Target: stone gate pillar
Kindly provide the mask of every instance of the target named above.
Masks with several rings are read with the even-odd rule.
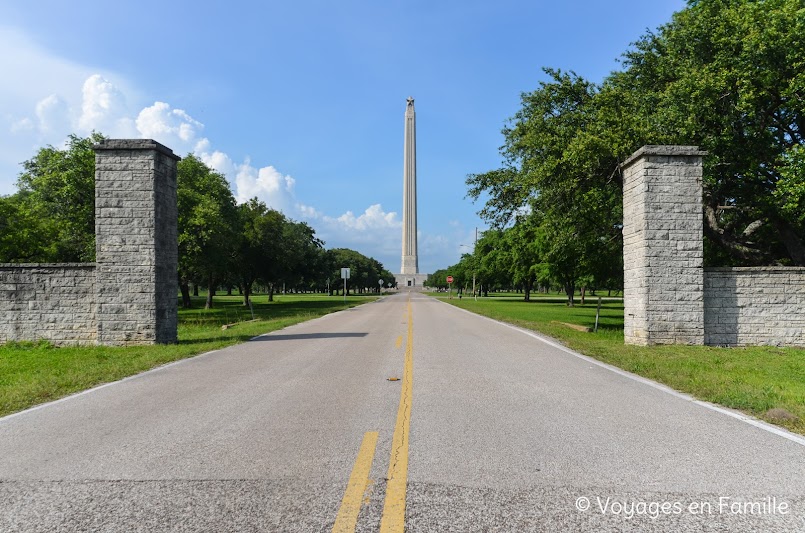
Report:
[[[624,269],[624,331],[626,344],[704,344],[703,275],[702,157],[707,154],[694,146],[644,146],[623,163]]]
[[[170,149],[152,140],[124,140],[114,139],[95,144],[96,162],[95,187],[96,249],[96,292],[98,343],[104,345],[129,345],[177,342],[178,249],[176,164],[179,159]]]

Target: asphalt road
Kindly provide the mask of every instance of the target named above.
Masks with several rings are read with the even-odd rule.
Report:
[[[402,294],[260,337],[248,343],[199,356],[0,420],[0,531],[330,531],[335,529],[365,531],[394,530],[396,512],[408,531],[805,531],[805,439],[756,422],[752,423],[589,360],[531,334],[465,312],[419,294]]]

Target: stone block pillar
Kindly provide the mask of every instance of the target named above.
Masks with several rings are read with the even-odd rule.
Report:
[[[93,147],[96,153],[95,196],[96,238],[96,292],[98,343],[104,345],[131,345],[177,342],[178,302],[177,304],[178,227],[176,164],[179,159],[170,149],[152,140],[115,140],[104,140]]]
[[[644,146],[623,163],[624,253],[624,294],[625,314],[624,331],[626,344],[648,345],[655,344],[704,344],[703,271],[702,157],[707,154],[694,146]]]

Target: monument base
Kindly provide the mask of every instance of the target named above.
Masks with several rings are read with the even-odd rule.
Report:
[[[417,274],[395,274],[395,281],[396,281],[398,290],[412,290],[419,291],[424,290],[424,282],[428,279],[428,274],[419,273]]]

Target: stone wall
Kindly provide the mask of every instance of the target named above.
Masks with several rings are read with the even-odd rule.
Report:
[[[797,346],[805,347],[805,268],[793,267],[743,267],[739,268],[705,268],[704,273],[704,300],[705,344],[710,345],[745,346],[762,345]]]
[[[176,164],[179,159],[171,150],[152,140],[105,140],[94,146],[96,153],[95,193],[96,264],[64,264],[0,265],[0,341],[45,339],[58,345],[71,344],[129,345],[177,342],[178,316],[178,224]]]
[[[734,268],[703,268],[702,157],[706,154],[691,146],[644,146],[623,163],[624,251],[624,332],[626,344],[698,344],[732,346],[764,345],[805,346],[805,268],[762,267]]]
[[[95,264],[0,264],[0,342],[44,339],[57,345],[72,344],[95,344],[97,337],[97,328],[95,298]]]
[[[691,146],[644,146],[623,163],[624,199],[624,331],[626,344],[667,344],[671,343],[702,344],[704,327],[702,293],[703,288],[702,193],[702,152]]]

